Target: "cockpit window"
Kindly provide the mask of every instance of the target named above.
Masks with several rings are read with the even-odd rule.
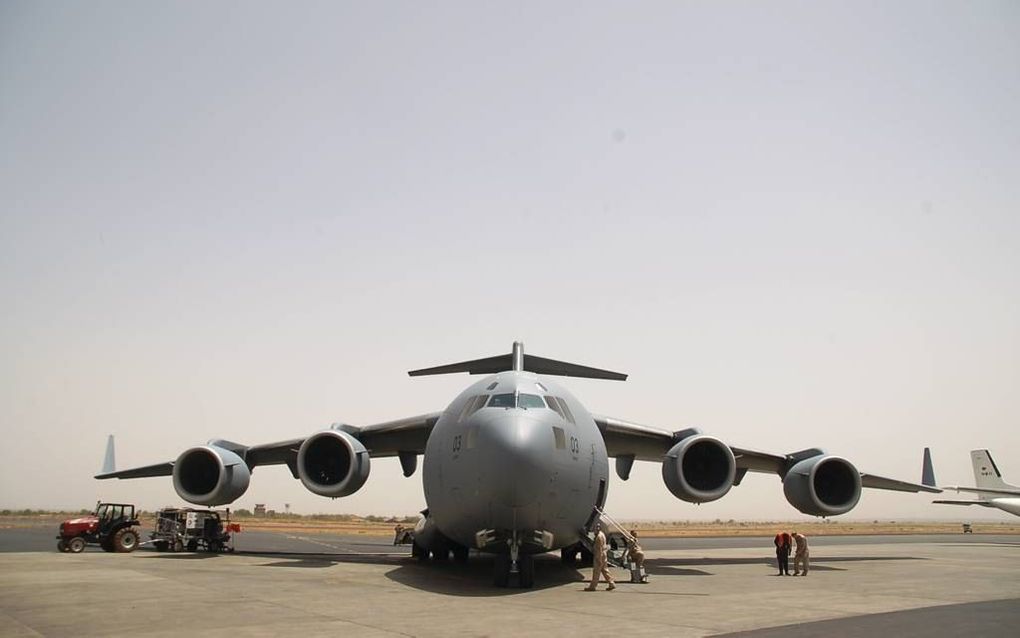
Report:
[[[534,408],[545,408],[545,403],[540,396],[532,394],[525,394],[523,393],[518,395],[518,407],[527,409]]]
[[[546,405],[541,396],[532,394],[520,393],[504,393],[492,395],[486,407],[519,408],[526,409],[541,408],[545,408]]]
[[[488,403],[488,407],[515,408],[514,393],[504,393],[502,394],[496,394],[492,396]]]
[[[466,401],[458,420],[462,421],[484,406],[488,396],[483,394],[471,398]]]

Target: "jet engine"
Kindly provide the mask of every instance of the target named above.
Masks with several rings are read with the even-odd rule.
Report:
[[[177,494],[184,500],[197,505],[214,506],[231,503],[245,493],[250,483],[250,471],[245,461],[232,451],[210,444],[189,449],[182,453],[176,460],[173,466],[173,484]]]
[[[681,440],[668,451],[662,464],[663,479],[670,492],[679,499],[694,503],[701,503],[717,500],[726,494],[732,486],[735,478],[736,466],[735,458],[729,447],[719,439],[704,434],[696,433]]]
[[[370,470],[370,456],[363,444],[353,436],[341,430],[327,430],[314,434],[305,440],[298,451],[297,464],[299,478],[306,488],[316,494],[332,498],[348,496],[359,490],[367,480]]]
[[[788,502],[802,513],[818,516],[831,516],[845,513],[853,509],[859,500],[862,488],[861,474],[847,459],[829,455],[819,455],[799,461],[790,468],[783,480],[784,492]]]

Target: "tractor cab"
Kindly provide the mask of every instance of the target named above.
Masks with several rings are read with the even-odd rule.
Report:
[[[97,544],[104,550],[110,552],[131,552],[138,546],[138,535],[134,527],[140,524],[136,518],[135,506],[131,504],[109,503],[99,502],[91,515],[65,521],[60,525],[58,538],[58,551],[76,553],[84,551],[86,544]]]

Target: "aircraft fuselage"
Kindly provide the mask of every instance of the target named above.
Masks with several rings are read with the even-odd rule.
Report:
[[[495,553],[507,552],[511,538],[519,538],[521,553],[537,553],[575,544],[595,506],[603,506],[608,488],[608,458],[603,438],[588,410],[563,387],[547,378],[529,372],[507,371],[484,378],[463,391],[449,406],[436,423],[427,442],[423,465],[424,493],[431,520],[442,534],[461,545]]]

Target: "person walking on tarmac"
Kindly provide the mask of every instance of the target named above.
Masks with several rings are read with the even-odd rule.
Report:
[[[785,532],[780,532],[775,536],[774,541],[776,548],[776,552],[778,567],[779,571],[777,575],[790,575],[789,568],[789,558],[791,550],[792,539],[789,533]]]
[[[584,591],[596,591],[600,576],[606,580],[608,584],[607,591],[615,590],[615,583],[608,569],[608,554],[607,539],[599,524],[596,524],[595,531],[595,538],[593,554],[593,569],[591,581]]]
[[[809,565],[809,555],[808,542],[805,536],[797,532],[793,532],[793,539],[796,544],[796,549],[794,559],[794,576],[801,575],[799,566],[803,565],[803,576],[808,575]]]

